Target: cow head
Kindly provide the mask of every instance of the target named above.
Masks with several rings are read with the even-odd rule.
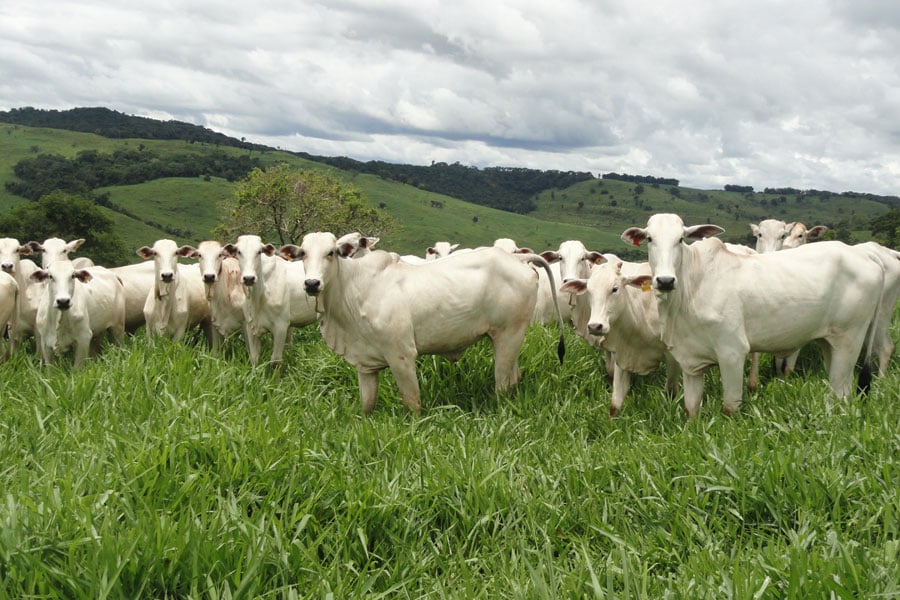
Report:
[[[333,234],[326,232],[316,232],[305,235],[300,246],[292,245],[286,245],[281,248],[282,255],[292,260],[302,260],[306,276],[304,286],[306,293],[311,296],[316,296],[324,290],[335,266],[335,262],[339,257],[339,251],[336,238]]]
[[[380,238],[376,237],[367,237],[358,232],[352,232],[340,237],[337,241],[337,245],[339,249],[339,255],[344,258],[357,258],[369,253],[378,242]]]
[[[774,252],[782,249],[795,224],[794,222],[786,223],[784,221],[773,219],[766,219],[757,224],[750,224],[751,231],[756,240],[756,251],[759,253],[765,253]]]
[[[222,267],[222,262],[229,254],[218,241],[202,241],[195,250],[193,247],[187,257],[197,259],[200,272],[204,284],[211,285],[216,282]]]
[[[438,241],[432,246],[426,249],[426,261],[431,261],[448,256],[459,247],[459,244],[451,244],[445,241]]]
[[[803,245],[810,241],[814,241],[824,235],[828,228],[822,225],[818,225],[808,229],[803,223],[796,222],[793,226],[783,244],[783,249],[789,249],[798,247]]]
[[[587,294],[590,306],[590,315],[587,325],[588,334],[603,338],[610,333],[612,325],[623,312],[627,300],[625,295],[627,286],[641,288],[650,277],[643,275],[623,276],[622,271],[623,262],[618,261],[614,263],[606,262],[591,269],[589,277],[585,279],[581,278],[569,280],[561,286],[560,291],[568,292],[578,295]]]
[[[0,238],[0,268],[9,274],[15,275],[18,269],[20,262],[20,254],[27,255],[33,253],[29,245],[21,245],[18,240],[11,238]]]
[[[632,227],[622,233],[621,240],[639,247],[645,241],[648,247],[648,261],[653,275],[652,284],[654,289],[659,292],[670,292],[676,288],[681,271],[684,253],[688,247],[684,240],[691,239],[697,240],[720,234],[725,230],[716,225],[706,224],[687,227],[678,215],[663,213],[651,216],[645,228]]]
[[[177,283],[178,275],[178,257],[189,256],[195,249],[187,245],[179,247],[173,240],[167,239],[156,240],[152,247],[144,246],[137,250],[137,254],[145,260],[154,259],[155,283],[155,288],[159,296],[166,295],[170,287]]]
[[[46,268],[53,262],[68,258],[68,254],[75,251],[84,243],[85,239],[78,239],[68,242],[62,239],[53,237],[46,239],[42,244],[35,241],[31,241],[26,244],[33,252],[38,252],[42,253],[42,268]]]
[[[87,283],[93,278],[88,270],[75,270],[70,261],[55,261],[46,268],[33,272],[31,278],[37,282],[48,282],[47,293],[54,307],[62,311],[67,311],[71,309],[75,292],[76,281]]]
[[[253,287],[263,272],[263,261],[262,256],[273,256],[276,251],[275,247],[272,243],[264,244],[258,235],[241,235],[234,244],[227,244],[223,250],[230,256],[237,259],[241,270],[241,282],[248,287]]]
[[[575,240],[569,240],[561,243],[557,251],[545,251],[540,254],[548,263],[559,262],[562,282],[578,279],[587,279],[594,264],[600,264],[606,261],[604,255],[598,252],[587,250],[582,242]]]

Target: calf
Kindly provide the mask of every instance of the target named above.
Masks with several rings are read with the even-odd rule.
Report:
[[[587,279],[579,278],[567,280],[560,289],[588,299],[590,310],[586,328],[589,335],[594,336],[599,340],[600,347],[612,353],[614,369],[610,417],[614,417],[619,413],[630,386],[631,373],[645,375],[651,373],[663,362],[667,365],[667,393],[673,398],[678,392],[678,378],[680,371],[677,362],[662,342],[656,296],[641,288],[649,273],[649,265],[631,270],[631,274],[623,274],[623,261],[609,262],[593,267]]]
[[[784,355],[812,340],[821,340],[828,361],[829,379],[833,392],[842,399],[851,393],[853,369],[868,335],[872,333],[884,280],[882,266],[840,242],[825,242],[784,252],[740,256],[727,250],[721,240],[707,237],[724,231],[716,225],[685,226],[678,215],[658,214],[651,216],[645,228],[632,227],[623,232],[622,239],[637,246],[646,240],[652,276],[646,278],[657,292],[662,339],[683,370],[685,409],[691,418],[699,412],[703,387],[703,372],[712,365],[718,364],[722,381],[724,408],[729,415],[740,409],[744,360],[750,351],[766,351]],[[859,387],[866,389],[868,385],[871,342],[867,350]],[[689,247],[684,239],[702,239]]]
[[[227,244],[224,248],[225,252],[238,260],[246,297],[243,307],[245,320],[247,324],[246,339],[249,356],[252,364],[258,364],[261,350],[261,334],[271,331],[273,343],[271,361],[274,366],[280,366],[289,331],[291,326],[305,326],[316,321],[315,303],[304,291],[303,283],[306,278],[302,263],[292,263],[277,255],[273,244],[263,244],[260,237],[255,235],[241,235],[234,244]],[[339,257],[339,251],[335,242],[332,257]],[[357,260],[343,262],[353,263]]]
[[[212,341],[212,327],[206,293],[196,265],[189,265],[179,268],[178,257],[187,256],[195,250],[187,245],[179,247],[173,240],[163,239],[155,242],[152,247],[142,246],[136,253],[145,260],[153,259],[154,271],[154,285],[146,296],[143,310],[148,337],[157,336],[165,336],[177,341],[182,340],[189,329],[199,324],[204,333],[208,342]]]
[[[57,260],[44,269],[35,271],[31,276],[34,281],[45,282],[39,302],[36,320],[41,355],[45,364],[51,364],[56,356],[74,346],[73,368],[78,369],[82,367],[89,351],[96,353],[105,334],[109,332],[116,343],[121,343],[124,335],[124,292],[121,281],[109,271],[101,267],[76,270],[70,260]]]
[[[205,288],[212,326],[212,348],[218,349],[223,339],[239,330],[244,330],[246,335],[246,321],[244,317],[245,291],[241,281],[241,271],[237,260],[228,255],[221,244],[216,241],[203,241],[186,256],[198,259],[199,270]]]
[[[396,261],[388,253],[376,252],[353,262],[336,259],[336,237],[329,233],[311,233],[304,236],[301,246],[287,245],[280,250],[287,256],[302,260],[306,275],[304,284],[307,293],[316,297],[321,312],[320,327],[326,345],[357,368],[363,412],[371,415],[376,403],[379,371],[391,368],[404,403],[415,415],[421,412],[420,393],[415,364],[420,354],[437,354],[456,360],[468,346],[487,335],[494,345],[496,391],[502,392],[514,387],[520,379],[518,357],[536,302],[537,274],[525,262],[537,263],[547,268],[546,262],[536,254],[519,258],[497,249],[483,249],[451,256],[421,265],[409,265]],[[564,349],[561,330],[559,351],[561,360]]]

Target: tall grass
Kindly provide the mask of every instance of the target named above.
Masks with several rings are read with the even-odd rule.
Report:
[[[896,597],[900,592],[900,428],[900,371],[896,363],[867,399],[831,402],[821,366],[811,362],[804,377],[766,381],[761,391],[747,398],[739,417],[723,417],[714,374],[708,377],[710,396],[698,419],[687,423],[678,402],[665,398],[662,373],[638,379],[619,419],[608,419],[609,387],[603,378],[599,355],[569,333],[566,364],[555,362],[554,330],[531,329],[520,361],[525,375],[516,396],[496,396],[492,391],[492,354],[488,344],[479,344],[454,365],[434,356],[419,359],[424,411],[418,420],[407,412],[389,375],[382,376],[379,404],[371,418],[362,418],[354,369],[325,348],[314,328],[296,332],[281,373],[250,367],[239,339],[229,342],[220,357],[197,345],[148,340],[141,334],[89,361],[83,372],[71,373],[69,360],[47,369],[32,354],[19,354],[0,368],[0,597],[19,598],[721,598]]]

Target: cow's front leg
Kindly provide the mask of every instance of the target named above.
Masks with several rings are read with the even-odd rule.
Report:
[[[621,410],[626,394],[630,388],[631,374],[629,371],[622,369],[619,365],[614,363],[613,389],[609,415],[612,418],[616,417]]]
[[[364,371],[359,368],[357,370],[361,401],[364,415],[369,417],[375,408],[377,397],[379,379],[379,375],[378,371]]]
[[[272,365],[276,368],[281,367],[283,353],[286,343],[289,326],[286,322],[285,324],[279,324],[274,327],[272,333],[272,341],[273,345],[271,361]]]
[[[79,370],[83,367],[91,345],[91,336],[89,332],[88,335],[80,337],[74,344],[74,358],[73,367],[75,370]]]
[[[403,401],[406,406],[417,416],[421,414],[420,390],[416,374],[415,354],[410,354],[406,355],[401,355],[389,361],[389,366],[393,374]]]
[[[684,400],[684,407],[688,418],[692,419],[698,415],[701,404],[703,392],[703,374],[695,375],[683,372]]]
[[[725,360],[720,360],[719,367],[723,391],[723,403],[725,413],[730,416],[735,414],[739,411],[742,402],[743,380],[743,369],[746,356],[743,355],[738,357],[732,357]]]

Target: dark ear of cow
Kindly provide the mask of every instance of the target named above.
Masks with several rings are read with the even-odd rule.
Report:
[[[340,257],[346,258],[353,254],[355,248],[353,244],[349,243],[343,243],[338,246],[337,250]]]
[[[569,293],[577,295],[584,294],[587,290],[587,279],[573,279],[566,282],[559,287],[559,292]]]
[[[520,254],[534,254],[534,250],[528,247],[521,247],[517,249],[515,253]]]
[[[644,290],[649,290],[652,282],[652,275],[639,275],[631,278],[626,281],[627,285],[634,287],[640,288]]]
[[[593,265],[598,265],[602,264],[608,260],[602,253],[594,251],[589,251],[585,256],[585,260],[586,260]]]
[[[632,227],[625,230],[620,237],[624,242],[631,244],[637,247],[640,247],[641,243],[646,239],[647,235],[644,229],[636,227]]]
[[[89,271],[83,269],[74,272],[72,277],[83,283],[88,283],[93,278]]]
[[[237,253],[237,247],[233,244],[229,243],[224,246],[222,250],[224,256],[236,257]]]
[[[69,242],[69,244],[67,245],[71,246],[68,251],[74,251],[78,249],[84,244],[85,240],[86,239],[80,238]]]
[[[703,224],[684,228],[684,236],[689,239],[700,240],[706,238],[715,236],[724,233],[725,229],[713,224]]]
[[[433,255],[437,254],[437,250],[433,247],[428,247],[426,250],[426,255]]]
[[[541,252],[540,255],[547,263],[551,264],[556,262],[560,260],[561,256],[557,252],[552,250]]]
[[[366,248],[371,250],[381,239],[377,237],[360,237],[360,247]]]
[[[21,254],[30,254],[43,251],[43,246],[39,242],[35,241],[30,241],[20,247],[19,252]],[[28,250],[27,252],[23,252],[23,248],[27,248]]]
[[[38,282],[42,282],[49,278],[49,274],[48,271],[42,270],[38,270],[33,272],[30,276],[33,281]]]
[[[829,228],[820,224],[809,229],[807,233],[807,239],[810,240],[817,239],[826,233]]]
[[[147,246],[143,246],[136,251],[138,256],[145,260],[153,257],[157,253],[153,249]]]
[[[196,253],[196,249],[189,245],[182,245],[176,252],[177,255],[183,257],[191,257]]]
[[[276,247],[271,243],[267,243],[262,247],[261,252],[267,256],[271,256],[276,253]]]
[[[301,257],[301,251],[300,247],[292,244],[289,244],[282,246],[279,252],[281,256],[289,260],[294,260]]]

